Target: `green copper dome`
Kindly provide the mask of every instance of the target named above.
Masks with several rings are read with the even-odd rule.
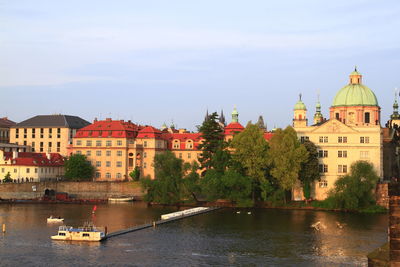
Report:
[[[366,86],[361,83],[361,74],[354,70],[350,75],[350,83],[341,89],[336,95],[332,104],[333,107],[338,106],[378,106],[378,102],[376,97],[372,90]]]

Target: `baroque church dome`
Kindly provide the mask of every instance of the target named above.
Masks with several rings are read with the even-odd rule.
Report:
[[[369,88],[361,83],[362,75],[355,70],[350,75],[350,83],[342,88],[336,95],[332,104],[332,107],[345,106],[378,106],[378,102],[376,97],[373,91]]]

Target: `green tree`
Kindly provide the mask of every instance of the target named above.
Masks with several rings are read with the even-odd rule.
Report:
[[[278,182],[281,188],[286,191],[291,190],[298,180],[301,167],[301,164],[305,162],[308,157],[308,153],[305,147],[298,140],[296,132],[292,127],[289,126],[283,130],[279,129],[277,130],[269,142],[270,149],[268,151],[268,160],[270,167],[270,173]]]
[[[330,202],[334,204],[334,208],[347,209],[354,210],[367,207],[375,204],[373,193],[372,193],[376,186],[376,182],[380,179],[376,173],[372,164],[366,161],[358,161],[352,164],[350,174],[343,176],[336,180],[334,189],[329,194]]]
[[[85,155],[77,154],[72,154],[71,156],[67,158],[64,165],[65,169],[65,178],[77,181],[84,181],[91,180],[94,175],[95,168],[92,166],[90,161],[88,161]]]
[[[198,196],[201,192],[200,179],[200,177],[198,173],[199,167],[198,163],[194,160],[191,165],[190,163],[184,163],[184,172],[187,173],[184,177],[183,183],[185,196],[186,196],[196,202],[198,202]]]
[[[311,195],[311,185],[314,181],[319,180],[320,180],[319,165],[318,156],[318,152],[317,148],[314,143],[308,140],[305,140],[303,144],[306,149],[308,153],[308,159],[304,162],[301,164],[301,168],[299,176],[299,180],[301,181],[303,188],[303,193],[306,200],[310,199]]]
[[[177,158],[171,151],[167,151],[162,153],[156,154],[154,159],[155,179],[153,180],[147,177],[141,180],[142,185],[145,190],[147,190],[147,194],[145,196],[145,200],[149,202],[155,202],[163,204],[178,204],[182,201],[184,193],[183,192],[183,173],[184,175],[183,166],[183,160]]]
[[[251,198],[252,192],[253,183],[252,179],[237,172],[233,170],[227,170],[221,178],[222,189],[222,193],[224,198],[234,202],[239,206],[244,207],[249,207],[255,205]]]
[[[136,166],[133,171],[130,172],[129,175],[134,181],[139,181],[140,177],[140,168],[137,166]]]
[[[240,164],[242,167],[245,175],[252,180],[252,198],[255,202],[256,197],[260,197],[265,200],[267,193],[267,188],[264,184],[269,182],[266,179],[266,170],[268,166],[267,154],[268,150],[268,144],[263,135],[263,130],[260,129],[258,125],[249,123],[243,131],[235,135],[231,143],[231,147],[233,148],[232,159],[237,163],[236,166]],[[260,192],[261,196],[256,196],[256,192]]]
[[[202,152],[198,160],[199,160],[202,169],[210,170],[211,168],[224,169],[226,168],[228,156],[224,151],[227,145],[224,139],[223,129],[218,122],[218,114],[215,112],[210,115],[206,117],[205,121],[203,123],[199,128],[203,141],[198,147]],[[216,155],[217,153],[217,157],[213,157]]]
[[[9,171],[5,176],[3,180],[3,183],[8,183],[13,182],[13,178],[12,180],[11,175]]]

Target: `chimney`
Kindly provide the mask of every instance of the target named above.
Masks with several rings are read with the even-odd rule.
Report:
[[[95,117],[93,123],[96,123],[98,121],[97,118],[98,117]]]
[[[51,158],[51,154],[48,152],[46,152],[46,156],[49,161]]]
[[[15,149],[11,152],[13,152],[12,156],[13,154],[13,159],[19,158],[18,157],[18,150],[16,149]]]

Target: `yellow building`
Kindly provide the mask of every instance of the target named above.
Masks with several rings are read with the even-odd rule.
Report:
[[[0,118],[0,143],[9,143],[10,139],[10,127],[15,125],[16,123],[10,120],[6,117],[2,117],[4,118]]]
[[[26,146],[27,148],[25,152],[36,152],[59,153],[65,157],[67,154],[67,147],[72,141],[73,136],[75,135],[77,130],[88,125],[90,123],[76,116],[62,115],[39,115],[21,122],[10,128],[10,143],[12,143]]]
[[[42,153],[24,152],[20,152],[16,149],[14,149],[10,152],[6,152],[0,149],[0,178],[2,182],[5,177],[9,172],[14,183],[35,182],[56,180],[60,178],[64,175],[64,158],[58,153]]]
[[[329,120],[325,120],[320,111],[321,107],[318,100],[314,117],[314,124],[310,126],[307,125],[306,108],[300,97],[294,108],[294,113],[293,126],[297,134],[301,141],[310,140],[317,146],[319,155],[319,168],[321,176],[321,181],[314,184],[313,193],[313,198],[320,200],[325,199],[329,190],[332,189],[336,180],[350,171],[350,167],[355,161],[364,160],[371,162],[379,176],[383,178],[383,130],[380,124],[380,108],[376,97],[372,90],[362,84],[362,75],[356,70],[350,74],[350,79],[349,84],[343,87],[336,95],[330,108],[330,116]],[[298,200],[303,199],[303,193],[298,187],[294,192],[293,199]]]

